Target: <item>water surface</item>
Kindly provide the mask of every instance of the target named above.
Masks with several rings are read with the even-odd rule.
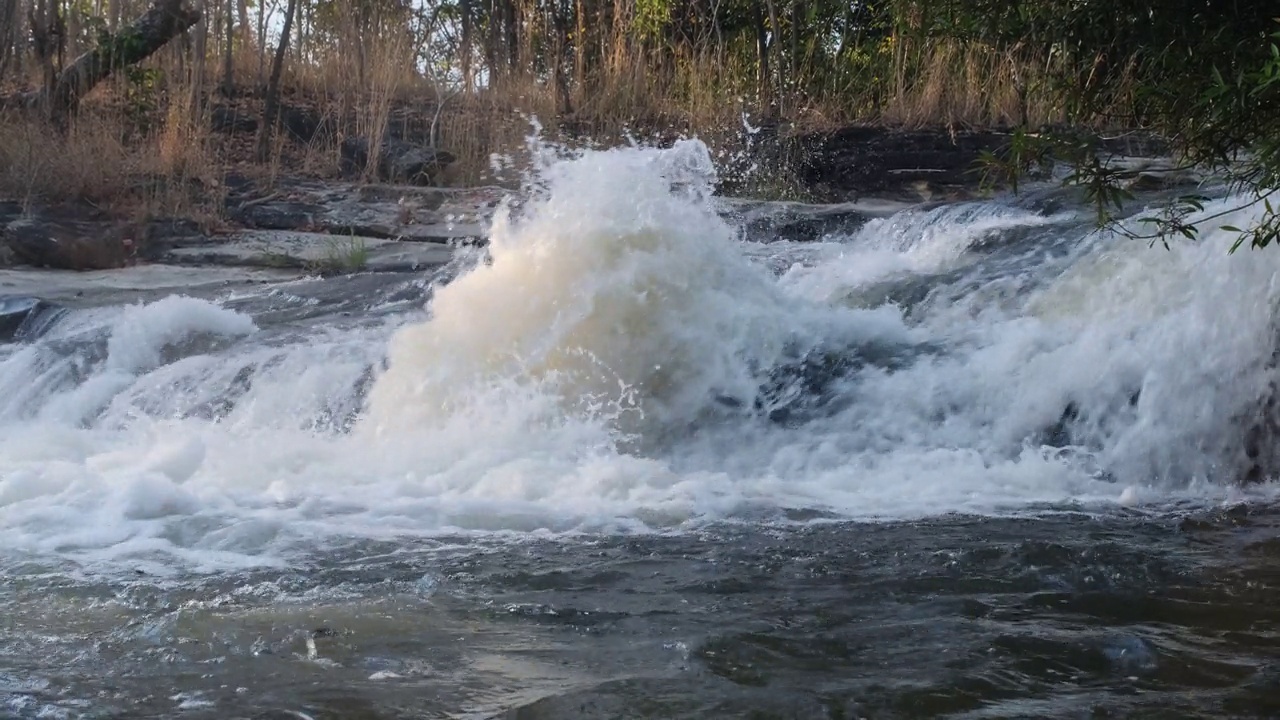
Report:
[[[472,718],[1265,717],[1280,714],[1276,595],[1277,524],[1274,394],[1279,261],[1270,253],[1227,254],[1224,232],[1165,251],[1093,229],[1089,212],[1013,198],[903,210],[806,243],[757,237],[717,212],[707,151],[694,141],[665,151],[634,148],[547,162],[532,199],[495,222],[490,245],[428,275],[366,274],[326,279],[221,271],[195,279],[191,271],[153,266],[95,279],[5,274],[6,288],[52,302],[0,350],[0,711],[18,717]]]

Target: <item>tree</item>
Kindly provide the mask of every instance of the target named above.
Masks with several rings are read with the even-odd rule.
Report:
[[[18,0],[0,0],[0,74],[4,73],[10,65],[20,54],[18,50],[21,34],[19,6]]]
[[[40,90],[19,96],[10,103],[26,107],[43,107],[54,124],[60,127],[66,126],[77,107],[81,98],[116,71],[142,62],[197,23],[203,17],[200,10],[186,7],[183,0],[154,0],[147,10],[133,22],[116,33],[101,31],[94,46],[63,68],[61,59],[66,47],[66,24],[56,1],[51,0],[38,11],[33,7],[29,17],[37,54],[45,69],[45,84]]]
[[[975,0],[948,26],[932,26],[934,31],[970,41],[1016,46],[1025,59],[1040,59],[1048,70],[1046,80],[1063,103],[1065,127],[1039,132],[1034,128],[1021,127],[1002,156],[987,159],[994,176],[1010,180],[1033,164],[1055,157],[1069,160],[1077,170],[1066,181],[1082,187],[1098,209],[1099,221],[1109,224],[1130,196],[1123,187],[1124,173],[1108,166],[1098,158],[1099,133],[1083,130],[1106,125],[1148,129],[1168,139],[1177,157],[1186,165],[1204,168],[1227,180],[1244,197],[1243,206],[1262,204],[1264,212],[1254,226],[1229,229],[1240,233],[1235,246],[1265,247],[1280,237],[1280,221],[1271,198],[1280,186],[1280,23],[1273,1],[1237,0],[1229,13],[1214,3],[1192,0],[1083,0],[1041,0],[1018,3]],[[1190,196],[1175,201],[1159,215],[1142,219],[1150,232],[1129,234],[1162,243],[1170,235],[1197,236],[1200,224],[1188,220],[1203,207],[1204,197]]]
[[[298,0],[288,0],[280,38],[276,50],[264,99],[264,108],[262,121],[259,126],[256,149],[257,160],[264,163],[270,155],[270,147],[279,112],[279,88],[282,70],[288,46],[291,28],[297,8]]]

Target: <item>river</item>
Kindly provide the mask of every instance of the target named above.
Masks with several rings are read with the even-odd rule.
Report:
[[[249,271],[140,267],[101,280],[8,271],[0,285],[49,300],[0,351],[0,717],[31,718],[506,718],[1273,717],[1280,714],[1280,511],[1271,444],[1280,258],[1267,251],[1231,253],[1223,230],[1164,248],[1094,229],[1091,212],[1052,192],[904,209],[810,243],[747,236],[712,193],[715,171],[705,146],[688,140],[670,149],[626,148],[546,161],[519,207],[497,215],[487,249],[460,249],[450,265],[430,273],[368,273],[326,278]],[[1244,227],[1255,210],[1243,209],[1220,221]],[[1205,213],[1232,207],[1222,196]]]

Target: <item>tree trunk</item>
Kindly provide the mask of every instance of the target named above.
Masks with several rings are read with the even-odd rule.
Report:
[[[288,0],[280,38],[274,57],[264,100],[264,110],[257,140],[257,160],[264,163],[270,155],[270,147],[279,107],[279,87],[284,61],[288,46],[291,27],[297,6],[297,0]]]
[[[753,4],[758,56],[757,76],[759,100],[763,111],[770,105],[770,86],[769,47],[768,34],[760,4],[757,2]]]
[[[578,93],[582,93],[585,86],[586,68],[587,31],[586,10],[584,0],[576,0],[575,15],[575,27],[573,36],[574,60],[574,87]]]
[[[191,84],[192,99],[191,108],[194,113],[199,113],[203,111],[205,91],[204,86],[208,48],[208,21],[203,17],[196,25],[192,53],[193,57],[191,68],[192,79]],[[205,5],[205,1],[201,0],[200,10],[203,12]]]
[[[260,90],[263,84],[264,64],[264,55],[266,43],[266,27],[267,23],[266,6],[265,0],[258,0],[259,13],[258,14],[257,36],[258,42],[256,48],[258,59],[258,68],[255,89]]]
[[[52,118],[59,123],[65,122],[82,97],[110,75],[112,71],[142,62],[201,19],[201,11],[184,7],[183,0],[154,0],[149,9],[130,25],[74,60],[70,66],[60,72],[46,99]]]
[[[19,52],[19,23],[18,0],[0,0],[0,75],[7,70],[13,59]]]
[[[223,53],[223,74],[222,91],[224,96],[230,99],[233,95],[235,88],[233,58],[235,33],[234,28],[234,20],[233,5],[236,0],[226,0],[224,12],[225,34]],[[242,33],[247,32],[247,28],[242,28]]]
[[[459,6],[461,17],[461,67],[464,91],[469,92],[473,86],[473,71],[472,64],[473,42],[473,26],[471,0],[460,0]]]
[[[500,0],[488,0],[488,23],[485,53],[488,73],[487,84],[490,88],[494,87],[500,75],[501,64],[499,60],[501,54],[499,46],[504,35],[501,29],[502,19],[500,9]]]
[[[66,8],[62,12],[63,19],[65,17],[67,28],[67,35],[63,47],[70,50],[73,53],[80,53],[83,49],[79,43],[81,36],[81,21],[82,13],[76,3],[68,3]]]
[[[780,29],[775,0],[764,0],[767,9],[770,26],[767,43],[767,49],[772,49],[780,39]],[[776,100],[780,111],[782,105],[784,90],[780,81],[772,85],[773,95]],[[785,66],[780,58],[775,57],[774,65],[780,73]]]
[[[65,38],[65,33],[57,0],[34,0],[28,9],[28,20],[31,30],[32,42],[35,58],[42,70],[42,90],[30,99],[34,102],[44,102],[53,94],[61,64],[55,65],[55,59],[61,57],[61,51]]]
[[[240,24],[240,34],[243,45],[247,47],[252,34],[252,25],[249,14],[248,4],[248,0],[229,0],[228,4],[229,8],[234,1],[238,12],[238,20]]]
[[[572,114],[573,110],[571,95],[569,89],[569,79],[565,67],[565,52],[568,33],[568,21],[558,9],[558,2],[550,5],[552,39],[550,43],[553,60],[551,64],[554,77],[556,93],[556,110],[558,116],[562,117]]]
[[[800,48],[799,43],[801,32],[803,9],[799,0],[791,0],[791,26],[789,34],[790,49],[788,80],[794,87],[800,80]]]
[[[519,30],[516,0],[501,0],[503,8],[506,33],[505,43],[508,54],[509,75],[514,76],[520,72],[520,52],[518,35]]]

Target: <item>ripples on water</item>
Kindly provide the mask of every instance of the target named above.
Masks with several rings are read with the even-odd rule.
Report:
[[[468,256],[435,277],[368,275],[321,280],[247,276],[185,289],[191,274],[156,267],[123,273],[45,315],[0,354],[0,717],[449,718],[1266,717],[1280,715],[1277,486],[1236,482],[1280,467],[1255,432],[1275,425],[1277,262],[1272,255],[1231,256],[1210,244],[1147,252],[1095,232],[1075,213],[1044,214],[1003,201],[909,210],[812,242],[746,243],[704,203],[710,166],[696,142],[666,153],[642,149],[593,154],[542,169],[551,194],[496,225],[488,257]]]
[[[193,577],[79,580],[29,571],[5,584],[0,699],[18,716],[330,718],[464,717],[522,719],[582,718],[1129,717],[1268,717],[1280,712],[1280,608],[1273,602],[1280,577],[1280,512],[1239,507],[1215,511],[1091,514],[1060,512],[1024,519],[956,517],[910,523],[826,524],[799,529],[728,525],[680,535],[507,541],[469,538],[409,543],[358,543],[289,568]]]

